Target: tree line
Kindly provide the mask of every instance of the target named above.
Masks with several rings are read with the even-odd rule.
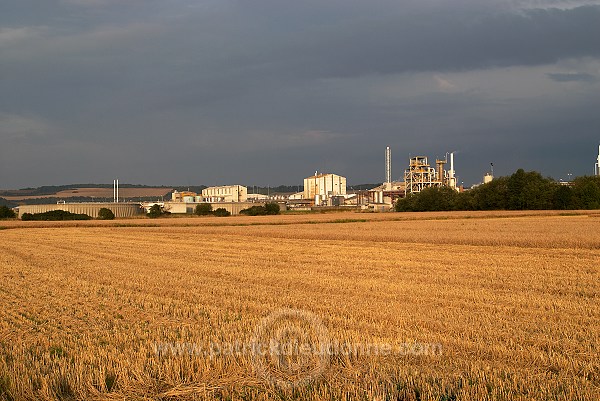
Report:
[[[409,195],[398,200],[395,206],[396,211],[433,211],[514,210],[557,210],[600,209],[600,177],[592,176],[584,176],[576,178],[568,185],[562,184],[550,178],[543,177],[540,173],[534,171],[528,172],[520,169],[510,176],[497,178],[490,182],[460,193],[448,187],[428,188],[417,194]]]

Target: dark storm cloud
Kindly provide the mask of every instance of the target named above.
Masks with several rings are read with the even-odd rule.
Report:
[[[598,136],[598,119],[593,104],[598,104],[597,85],[600,27],[600,7],[579,2],[557,1],[506,2],[445,1],[269,0],[237,1],[135,0],[20,0],[5,6],[0,16],[0,125],[0,134],[8,145],[0,148],[0,187],[105,180],[126,170],[130,181],[191,184],[235,182],[263,184],[295,183],[316,169],[328,169],[347,175],[351,182],[381,180],[381,149],[390,143],[397,151],[398,167],[411,152],[442,156],[446,151],[461,149],[463,168],[474,167],[465,179],[476,181],[490,156],[506,160],[506,165],[521,167],[511,154],[516,149],[531,149],[533,153],[524,163],[555,175],[551,158],[563,153],[565,135],[576,139],[579,151]],[[548,147],[542,154],[536,152],[541,141]],[[574,162],[584,171],[586,164]]]
[[[467,10],[455,11],[446,6],[439,11],[416,20],[413,15],[399,14],[364,20],[345,22],[307,32],[301,37],[279,45],[275,54],[282,62],[274,66],[309,77],[346,77],[367,74],[387,74],[418,71],[450,71],[519,65],[538,65],[552,63],[564,58],[574,58],[587,56],[596,57],[600,55],[597,39],[600,35],[600,7],[584,7],[568,10],[530,10],[519,13],[506,13],[474,16]]]
[[[586,82],[590,83],[598,80],[598,77],[594,75],[585,73],[548,73],[547,76],[551,79],[557,82]]]

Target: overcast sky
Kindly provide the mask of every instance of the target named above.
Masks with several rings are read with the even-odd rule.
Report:
[[[76,183],[111,183],[117,177],[124,183],[188,185],[208,184],[296,185],[317,170],[347,176],[349,184],[384,181],[384,147],[393,148],[393,178],[401,178],[410,156],[445,157],[446,152],[456,151],[456,172],[465,185],[479,182],[493,161],[496,175],[507,175],[522,167],[558,179],[573,175],[592,174],[600,140],[600,1],[497,0],[0,0],[0,188]]]

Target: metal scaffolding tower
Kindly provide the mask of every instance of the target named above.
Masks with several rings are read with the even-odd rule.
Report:
[[[406,194],[412,194],[421,192],[423,189],[433,187],[439,187],[443,185],[444,178],[442,177],[438,180],[436,169],[431,167],[428,163],[427,157],[423,156],[417,156],[410,159],[409,168],[405,170],[404,177],[406,185]]]

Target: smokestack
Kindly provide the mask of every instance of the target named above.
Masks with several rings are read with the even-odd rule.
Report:
[[[450,152],[450,169],[448,172],[449,187],[456,189],[456,183],[454,165],[454,152]]]
[[[392,181],[392,172],[391,167],[392,169],[391,162],[392,164],[391,157],[391,151],[390,146],[386,147],[385,156],[385,182],[387,183],[391,183]]]
[[[117,202],[116,201],[116,181],[117,180],[113,179],[113,203]]]
[[[116,183],[116,203],[120,202],[119,201],[119,181],[117,178]]]
[[[442,185],[446,185],[444,174],[444,165],[447,161],[443,160],[436,159],[436,165],[437,173],[436,171],[437,179]]]

